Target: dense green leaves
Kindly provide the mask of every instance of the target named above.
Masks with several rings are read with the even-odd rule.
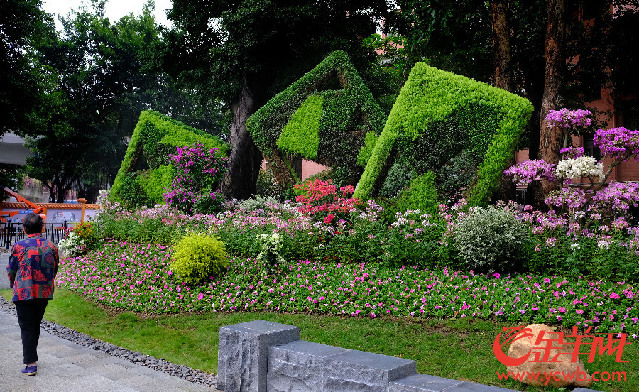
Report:
[[[277,146],[281,149],[293,153],[298,152],[304,157],[311,160],[317,158],[317,151],[319,143],[319,135],[320,119],[322,112],[322,107],[323,97],[320,95],[311,95],[304,102],[296,112],[292,115],[290,120],[284,127],[277,141]]]
[[[0,14],[0,87],[0,111],[3,117],[0,126],[0,136],[9,130],[21,134],[36,134],[46,118],[47,113],[44,107],[47,101],[45,89],[46,70],[40,67],[37,50],[39,46],[53,36],[54,30],[52,21],[40,8],[41,0],[8,0],[2,2],[2,10]]]

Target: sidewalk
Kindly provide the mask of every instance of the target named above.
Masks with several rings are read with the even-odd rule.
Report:
[[[21,374],[22,364],[22,350],[19,327],[15,316],[0,309],[0,392],[162,392],[169,391],[211,392],[216,390],[203,385],[190,382],[117,357],[111,356],[101,351],[82,346],[44,331],[41,334],[38,351],[39,356],[38,375],[31,377]],[[0,270],[0,288],[9,288],[5,272]]]

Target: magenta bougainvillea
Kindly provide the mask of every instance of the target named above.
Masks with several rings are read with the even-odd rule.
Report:
[[[605,130],[600,128],[595,134],[594,139],[595,144],[600,148],[603,156],[617,160],[624,161],[629,159],[634,156],[635,160],[639,160],[639,131],[637,130],[632,131],[623,127],[619,127]]]
[[[527,160],[511,167],[504,172],[507,175],[512,177],[517,186],[527,186],[535,180],[540,180],[555,181],[555,165],[547,163],[543,160]]]
[[[190,146],[178,147],[175,155],[169,156],[176,169],[176,174],[169,189],[165,189],[164,197],[167,204],[189,214],[200,213],[211,213],[216,212],[221,208],[222,196],[218,186],[226,170],[226,158],[221,156],[218,148],[207,150],[202,143],[196,143]]]
[[[548,127],[578,128],[586,127],[591,125],[591,119],[587,118],[592,114],[589,110],[577,109],[579,110],[570,110],[566,108],[563,108],[559,110],[550,110],[546,117],[546,123]]]

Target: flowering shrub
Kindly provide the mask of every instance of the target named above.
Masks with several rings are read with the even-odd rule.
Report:
[[[584,148],[582,147],[568,147],[560,149],[560,154],[565,158],[577,159],[578,158],[583,156],[584,152]]]
[[[337,216],[343,218],[350,212],[355,211],[356,207],[360,201],[349,196],[354,193],[354,187],[350,185],[339,188],[341,193],[337,194],[337,187],[333,185],[331,180],[325,181],[317,179],[314,181],[293,186],[295,190],[300,193],[296,198],[296,201],[302,204],[298,211],[311,216],[317,215],[327,224],[331,224],[334,220],[338,222]]]
[[[506,210],[489,206],[490,207],[473,209],[468,215],[459,220],[454,230],[454,244],[467,269],[477,271],[492,272],[521,271],[527,256],[527,249],[531,243],[530,230],[525,223],[517,219],[515,215]]]
[[[593,157],[583,156],[583,148],[568,147],[561,149],[560,153],[565,157],[559,161],[552,175],[542,169],[551,169],[550,165],[542,161],[525,161],[510,168],[503,173],[512,177],[518,185],[528,185],[534,180],[563,181],[563,187],[549,194],[545,201],[548,206],[570,214],[568,218],[573,222],[585,218],[592,219],[591,224],[604,218],[606,224],[620,217],[631,218],[630,209],[639,206],[639,196],[635,196],[638,186],[631,184],[619,184],[615,182],[605,185],[615,166],[633,157],[639,160],[639,131],[632,131],[622,127],[606,130],[600,129],[595,132],[594,140],[596,146],[600,148],[604,156],[613,160],[609,167],[604,173],[604,165]],[[584,127],[590,125],[589,111],[572,111],[562,109],[558,111],[550,111],[548,116],[549,126],[574,127]],[[590,184],[585,190],[570,187],[571,178],[589,178]]]
[[[542,180],[555,181],[555,165],[547,163],[543,160],[528,160],[517,164],[504,171],[504,175],[513,176],[513,180],[517,186],[528,186],[533,180]]]
[[[66,237],[59,241],[58,246],[66,256],[74,257],[83,254],[97,246],[98,242],[98,238],[93,226],[88,222],[81,222],[67,231]]]
[[[638,208],[639,204],[639,183],[627,183],[611,182],[608,186],[597,192],[592,198],[593,204],[591,211],[602,214],[609,214],[609,217],[620,216],[627,216],[632,207]]]
[[[213,148],[209,150],[205,149],[203,144],[198,142],[190,146],[177,147],[177,153],[169,156],[176,168],[176,174],[169,190],[163,195],[167,204],[189,214],[200,213],[210,213],[219,211],[222,203],[221,192],[217,189],[226,169],[226,158],[219,155],[219,148]]]
[[[289,264],[277,278],[264,279],[259,261],[252,258],[232,258],[224,279],[209,280],[197,286],[185,286],[168,267],[172,256],[170,248],[160,245],[142,245],[114,241],[84,257],[62,260],[57,282],[62,286],[103,304],[128,310],[155,313],[171,313],[201,311],[246,312],[269,311],[324,314],[374,318],[382,316],[398,317],[479,318],[507,321],[513,324],[545,323],[569,327],[592,328],[594,332],[626,332],[635,338],[639,332],[639,289],[625,282],[565,278],[551,274],[517,274],[513,275],[465,273],[444,268],[388,267],[374,263],[326,263],[303,260]]]
[[[580,109],[576,110],[570,110],[566,108],[563,108],[559,110],[549,110],[549,111],[546,117],[546,121],[547,127],[555,127],[571,128],[586,127],[591,125],[591,119],[587,117],[592,113],[588,110],[584,110]]]
[[[594,157],[586,156],[581,156],[577,158],[568,158],[560,161],[557,165],[555,173],[558,178],[568,179],[566,180],[577,178],[586,177],[592,180],[596,179],[599,180],[603,177],[603,164],[597,161]]]
[[[636,130],[632,131],[622,127],[605,130],[600,129],[595,133],[594,141],[601,151],[604,157],[608,157],[620,161],[624,161],[634,156],[637,161],[639,158],[639,131]]]
[[[58,247],[62,252],[64,256],[69,257],[75,257],[83,254],[87,251],[87,247],[85,242],[82,238],[72,231],[70,231],[65,237],[58,242]]]
[[[586,196],[585,191],[580,188],[570,187],[564,187],[561,189],[552,193],[545,199],[545,203],[550,206],[555,207],[560,210],[563,209],[573,212],[576,210],[582,209],[586,203]]]
[[[286,262],[280,254],[282,243],[280,235],[276,232],[271,234],[262,234],[258,235],[258,239],[261,245],[261,250],[256,259],[261,262],[264,270],[268,274],[274,271],[278,264],[283,264]]]

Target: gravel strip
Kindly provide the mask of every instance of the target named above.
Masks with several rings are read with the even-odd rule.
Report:
[[[207,373],[181,365],[177,365],[163,359],[158,359],[138,352],[134,352],[117,346],[112,344],[95,339],[87,335],[49,321],[43,320],[41,326],[43,330],[54,335],[86,347],[101,351],[113,356],[125,359],[133,363],[148,367],[161,372],[184,379],[193,383],[202,384],[215,389],[217,382],[216,374]],[[15,306],[7,301],[2,297],[0,297],[0,311],[16,316]]]

